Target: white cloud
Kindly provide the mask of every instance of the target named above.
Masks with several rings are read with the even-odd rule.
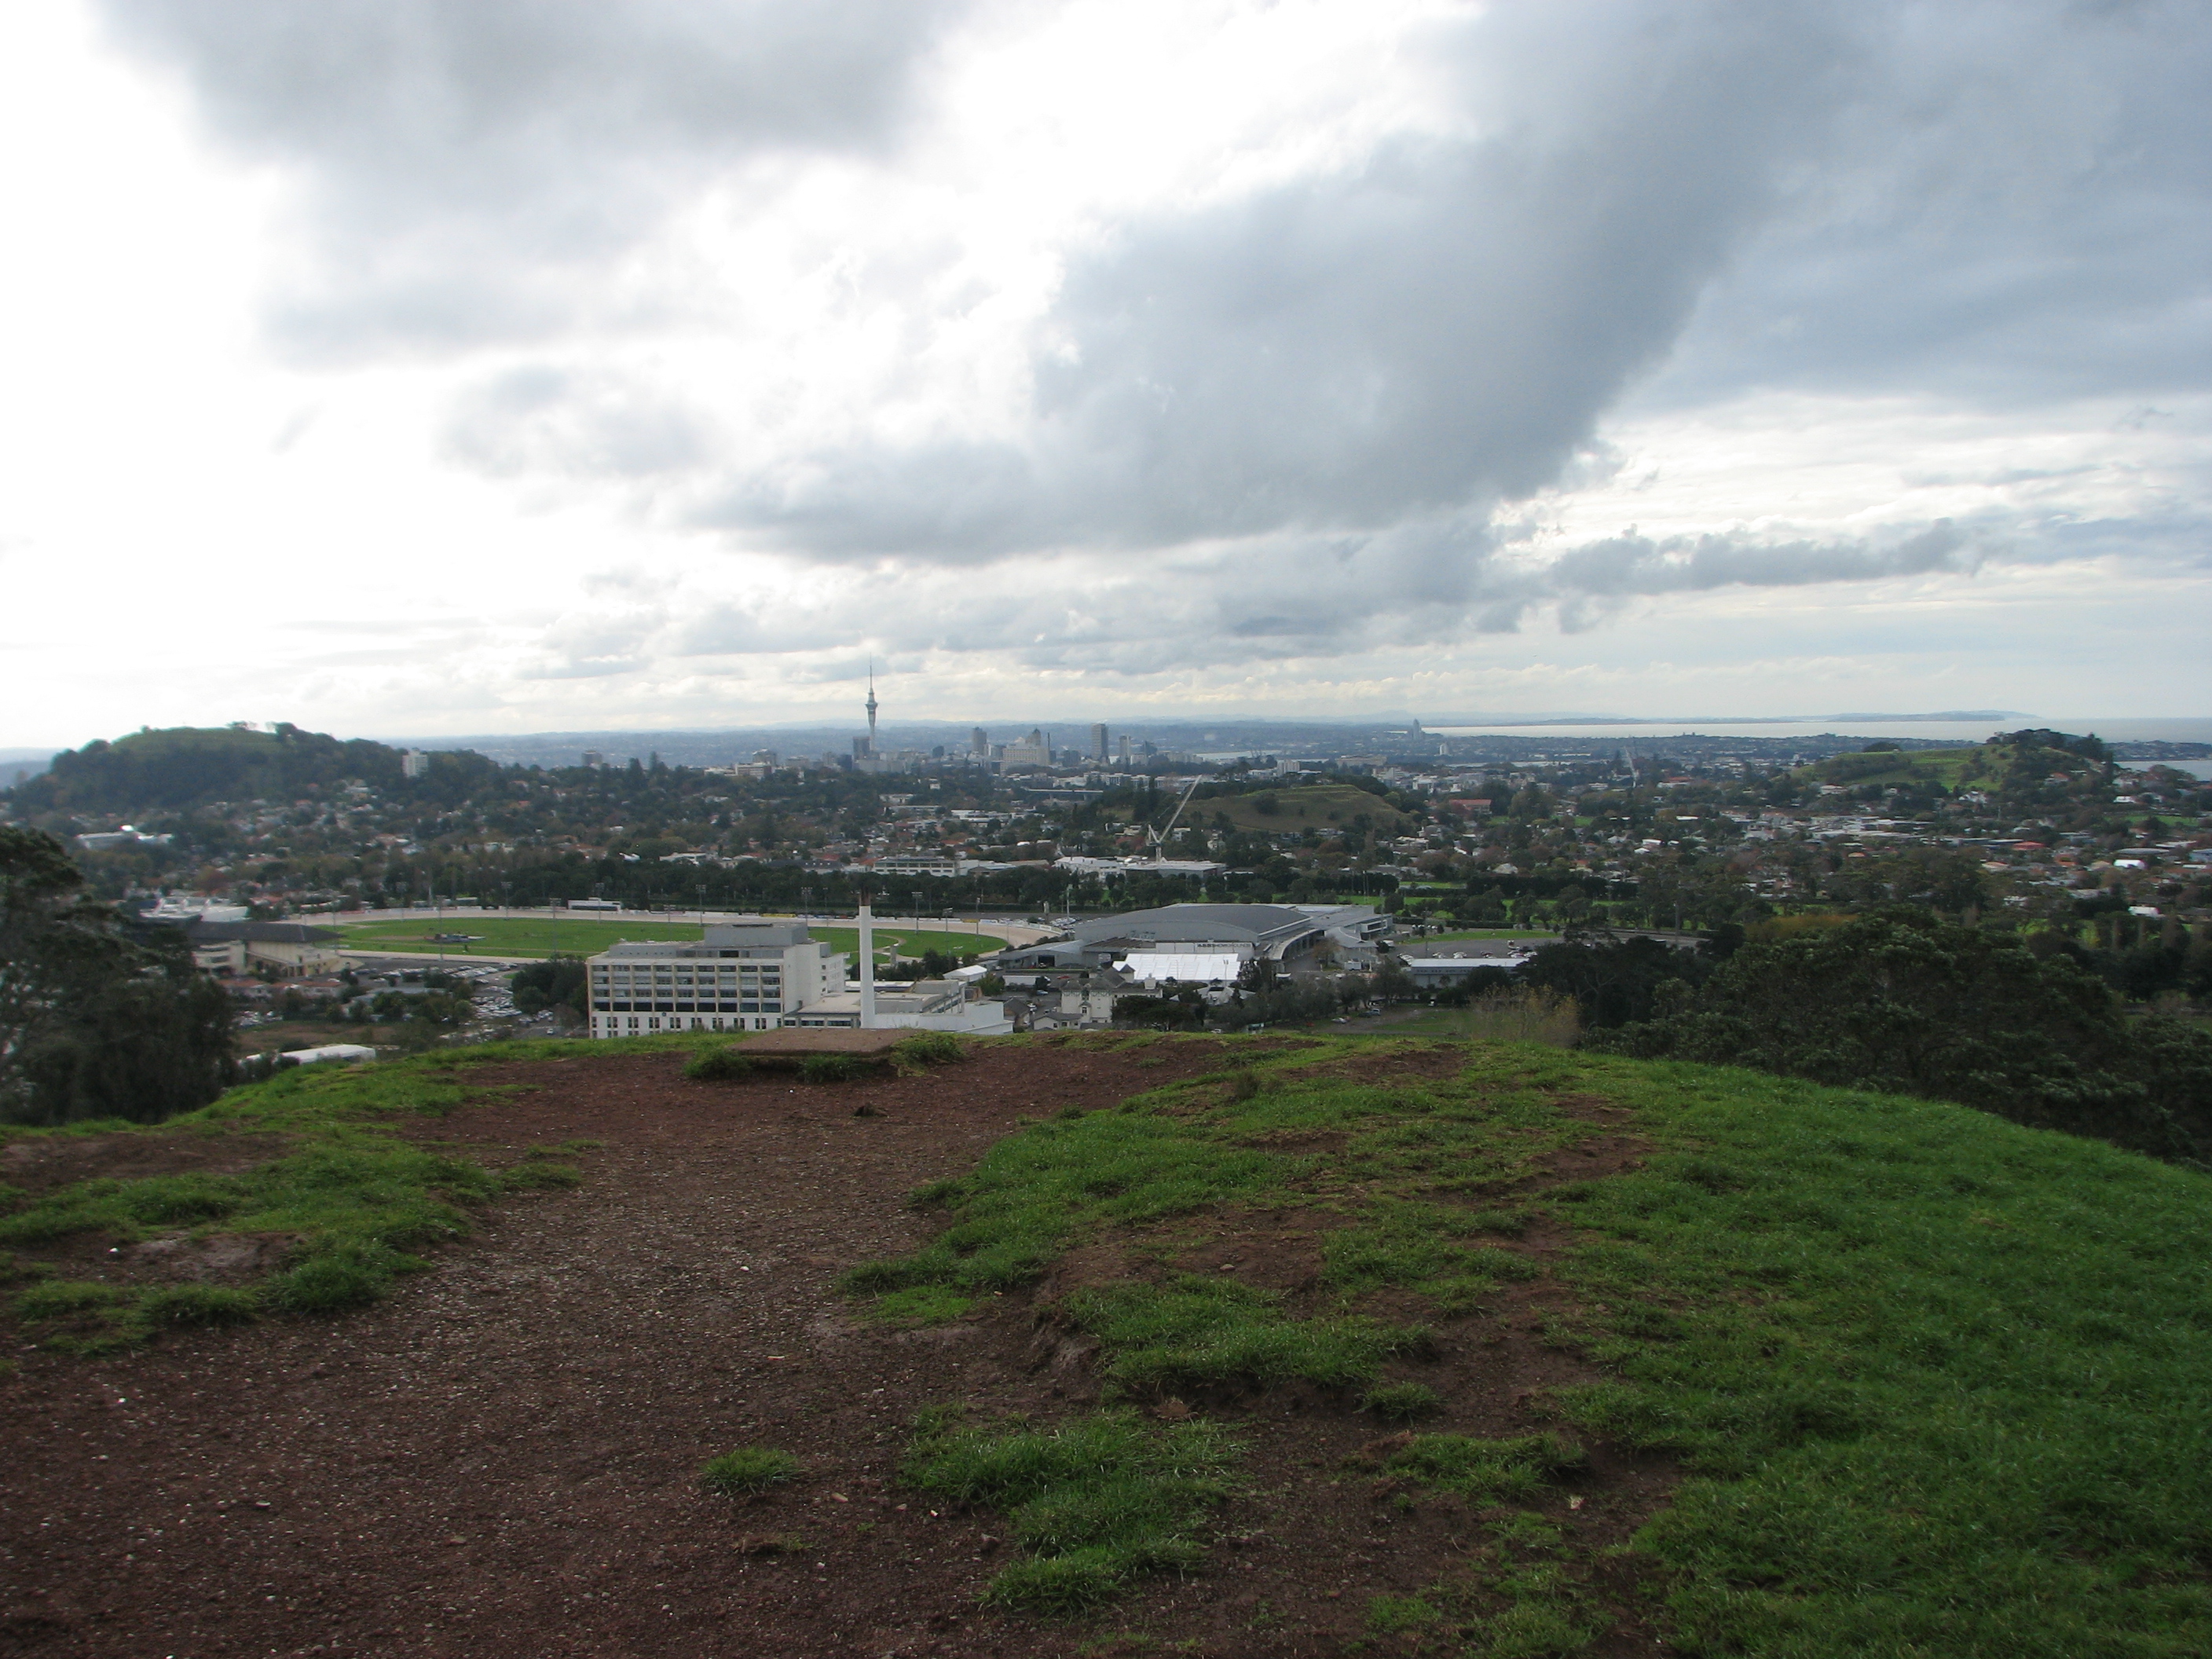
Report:
[[[0,26],[0,206],[21,230],[0,330],[14,372],[0,556],[22,625],[0,672],[73,690],[64,711],[12,697],[23,742],[171,720],[280,716],[362,730],[649,725],[821,713],[870,650],[889,654],[936,712],[1148,704],[1285,711],[1536,703],[2045,705],[2057,685],[2106,711],[2187,707],[2204,696],[2209,143],[2198,108],[2212,26],[2187,5],[1444,3],[692,0],[642,4],[99,0],[97,14],[30,8]],[[119,647],[87,676],[70,624],[94,611]],[[252,641],[232,669],[205,641]]]

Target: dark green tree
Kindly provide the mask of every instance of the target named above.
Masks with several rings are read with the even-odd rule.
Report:
[[[565,1008],[569,1023],[581,1023],[585,1017],[586,994],[586,969],[583,957],[556,954],[548,959],[526,966],[516,972],[510,981],[515,1009],[526,1015],[533,1015],[550,1008]]]
[[[1924,911],[1899,907],[1859,917],[1842,927],[1745,945],[1718,967],[1680,1012],[1590,1036],[1589,1045],[1625,1054],[1747,1066],[1826,1083],[1958,1101],[2028,1125],[2091,1135],[2160,1157],[2198,1162],[2212,1156],[2212,1036],[2165,1018],[2130,1021],[2100,979],[2063,953],[2038,957],[2015,938],[1942,921]]]
[[[194,970],[182,933],[168,928],[135,932],[111,908],[82,899],[82,876],[58,841],[39,831],[0,824],[0,1118],[50,1125],[105,1116],[154,1122],[211,1101],[235,1076],[234,1024],[228,999],[221,988]]]

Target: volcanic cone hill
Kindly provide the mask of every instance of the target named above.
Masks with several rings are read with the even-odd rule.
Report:
[[[0,1653],[157,1653],[952,1654],[2179,1656],[2211,1650],[2212,1177],[1954,1105],[1833,1090],[1734,1070],[1498,1043],[1119,1034],[987,1040],[848,1068],[706,1065],[671,1041],[490,1047],[352,1070],[295,1069],[161,1125],[5,1132],[0,1142]]]

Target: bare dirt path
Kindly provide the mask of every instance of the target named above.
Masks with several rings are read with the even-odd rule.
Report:
[[[923,1650],[942,1629],[972,1620],[973,1594],[988,1571],[975,1525],[934,1522],[887,1492],[899,1431],[917,1405],[959,1394],[969,1371],[990,1367],[981,1325],[903,1335],[856,1328],[832,1285],[843,1267],[917,1244],[926,1224],[901,1202],[916,1183],[960,1170],[1024,1115],[1111,1102],[1213,1061],[1179,1045],[1158,1059],[1025,1048],[921,1079],[805,1088],[785,1082],[686,1084],[675,1057],[529,1064],[471,1074],[535,1091],[460,1111],[425,1133],[504,1163],[531,1144],[594,1137],[583,1189],[511,1203],[386,1304],[350,1318],[182,1337],[143,1354],[89,1364],[27,1354],[0,1395],[0,1653],[65,1656],[342,1653],[674,1655]],[[810,1472],[787,1492],[745,1509],[704,1498],[693,1486],[699,1462],[736,1443],[760,1441],[799,1453]],[[746,1534],[805,1539],[796,1553],[740,1553]]]
[[[916,1184],[962,1170],[1023,1118],[1108,1103],[1218,1064],[1217,1044],[1182,1041],[1123,1053],[1011,1046],[926,1077],[805,1087],[781,1080],[690,1084],[674,1055],[531,1063],[470,1073],[479,1083],[524,1087],[425,1124],[422,1135],[501,1164],[532,1146],[595,1138],[581,1189],[509,1201],[385,1304],[350,1317],[179,1336],[137,1355],[88,1363],[27,1352],[0,1388],[0,1655],[57,1659],[268,1655],[750,1656],[1076,1655],[1115,1629],[1145,1628],[1206,1655],[1337,1655],[1358,1632],[1367,1594],[1413,1592],[1466,1547],[1469,1519],[1445,1503],[1411,1513],[1382,1503],[1343,1463],[1377,1428],[1328,1401],[1272,1397],[1245,1419],[1250,1487],[1221,1515],[1225,1540],[1200,1577],[1155,1582],[1096,1620],[1071,1626],[988,1614],[975,1598],[1007,1555],[988,1514],[939,1513],[893,1483],[906,1424],[921,1406],[949,1401],[1050,1416],[1089,1403],[1089,1376],[1012,1296],[977,1320],[904,1334],[855,1323],[833,1282],[853,1262],[915,1248],[930,1224],[902,1202]],[[1526,1322],[1446,1338],[1430,1375],[1470,1423],[1515,1424],[1526,1391],[1579,1370],[1538,1342],[1536,1309]],[[735,1507],[696,1490],[699,1464],[739,1443],[785,1448],[805,1464],[789,1488]],[[1649,1507],[1663,1476],[1601,1456],[1588,1520],[1618,1536]],[[1247,1269],[1310,1276],[1313,1239],[1240,1236]],[[1648,1633],[1600,1652],[1660,1652]]]

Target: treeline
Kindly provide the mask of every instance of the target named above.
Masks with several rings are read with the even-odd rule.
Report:
[[[2079,949],[1949,921],[1915,907],[1894,907],[1850,918],[1807,918],[1746,940],[1741,929],[1715,934],[1702,951],[1685,952],[1646,939],[1595,939],[1543,949],[1520,971],[1522,980],[1573,995],[1583,1008],[1586,1046],[1625,1055],[1744,1066],[1827,1084],[1954,1100],[2029,1125],[2086,1134],[2172,1160],[2212,1165],[2212,1034],[2179,1017],[2133,1016]]]

